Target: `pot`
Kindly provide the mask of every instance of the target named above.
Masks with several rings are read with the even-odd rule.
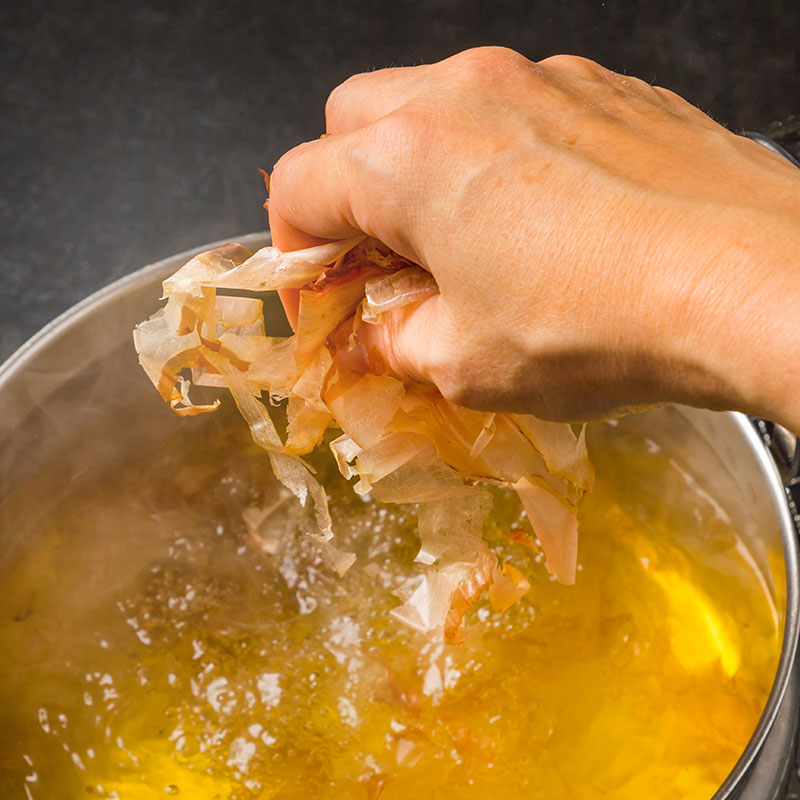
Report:
[[[216,245],[206,245],[153,264],[97,292],[52,322],[0,367],[0,536],[0,568],[9,556],[20,533],[70,491],[71,482],[87,469],[87,451],[95,467],[112,463],[146,442],[154,442],[174,431],[177,420],[158,397],[137,366],[131,336],[134,325],[155,311],[161,281],[196,253]],[[773,686],[756,730],[730,775],[714,795],[714,800],[779,798],[788,780],[798,719],[796,656],[799,629],[798,544],[779,470],[751,421],[743,415],[671,406],[626,419],[623,424],[639,428],[682,463],[729,512],[735,514],[746,543],[770,584],[783,626],[782,650]],[[252,234],[236,239],[254,250],[270,242],[267,234]],[[265,302],[266,321],[284,318],[275,295]],[[16,487],[26,485],[24,498]]]

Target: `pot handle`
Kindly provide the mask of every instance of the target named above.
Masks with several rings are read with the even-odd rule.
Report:
[[[800,488],[800,443],[795,435],[781,426],[755,417],[754,422],[765,444],[773,457],[785,486],[788,490],[796,487]]]
[[[741,135],[752,140],[771,150],[784,158],[796,167],[800,168],[800,163],[788,152],[781,146],[765,135],[757,132],[747,131]]]
[[[788,507],[797,531],[800,535],[800,440],[785,428],[774,423],[757,418],[751,418],[769,452],[774,460],[783,483]]]
[[[756,420],[756,424],[779,469],[786,488],[800,487],[800,443],[795,435],[779,425],[761,420]],[[778,154],[800,169],[800,163],[787,151],[767,136],[757,132],[744,132],[744,136],[756,142]]]

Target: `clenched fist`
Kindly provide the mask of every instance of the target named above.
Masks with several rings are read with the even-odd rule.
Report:
[[[729,131],[668,90],[609,71],[586,59],[561,55],[535,63],[508,49],[479,47],[432,65],[383,70],[354,76],[333,91],[326,106],[327,136],[294,148],[279,160],[272,175],[269,211],[274,243],[285,250],[365,232],[432,272],[441,292],[412,308],[387,314],[386,325],[362,327],[366,345],[378,347],[394,373],[434,383],[452,401],[478,409],[523,411],[557,420],[585,420],[631,406],[672,401],[721,409],[737,409],[771,418],[800,432],[800,327],[794,321],[800,300],[800,173],[778,156]],[[282,297],[290,319],[296,311],[296,298],[290,291]]]

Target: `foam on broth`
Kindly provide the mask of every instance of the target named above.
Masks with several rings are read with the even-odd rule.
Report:
[[[518,504],[499,492],[486,536],[532,581],[532,591],[502,616],[479,603],[467,621],[478,626],[463,647],[433,644],[388,618],[398,588],[414,574],[415,522],[410,509],[365,502],[351,493],[333,468],[320,461],[341,545],[358,552],[357,564],[341,579],[326,570],[303,530],[303,512],[272,476],[266,459],[237,419],[177,425],[175,437],[89,477],[34,525],[0,575],[0,795],[40,799],[92,797],[136,800],[174,795],[195,798],[482,798],[492,791],[502,798],[709,798],[733,765],[754,729],[773,680],[780,647],[779,617],[733,522],[713,499],[692,488],[692,479],[654,445],[622,426],[593,425],[589,449],[597,469],[597,487],[582,505],[578,582],[573,588],[552,582],[536,554],[502,536],[524,522]]]

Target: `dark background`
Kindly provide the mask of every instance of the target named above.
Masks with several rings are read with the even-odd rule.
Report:
[[[257,168],[269,168],[286,149],[323,132],[323,106],[330,89],[354,72],[436,60],[470,46],[495,43],[509,46],[536,60],[561,51],[584,55],[615,69],[673,89],[736,131],[761,129],[797,152],[800,135],[800,0],[603,2],[588,0],[461,2],[454,0],[318,3],[282,1],[141,3],[7,0],[0,8],[0,361],[49,320],[97,288],[141,266],[191,246],[265,228],[264,188]]]
[[[534,60],[559,52],[582,54],[613,68],[670,87],[735,130],[765,128],[800,112],[800,1],[760,2],[602,2],[587,0],[460,2],[454,0],[318,3],[265,0],[257,2],[88,3],[7,0],[0,11],[0,361],[50,319],[97,288],[138,267],[188,247],[265,228],[264,189],[257,168],[269,168],[286,149],[323,132],[323,105],[331,88],[354,72],[436,60],[470,46],[493,43],[511,46]]]

